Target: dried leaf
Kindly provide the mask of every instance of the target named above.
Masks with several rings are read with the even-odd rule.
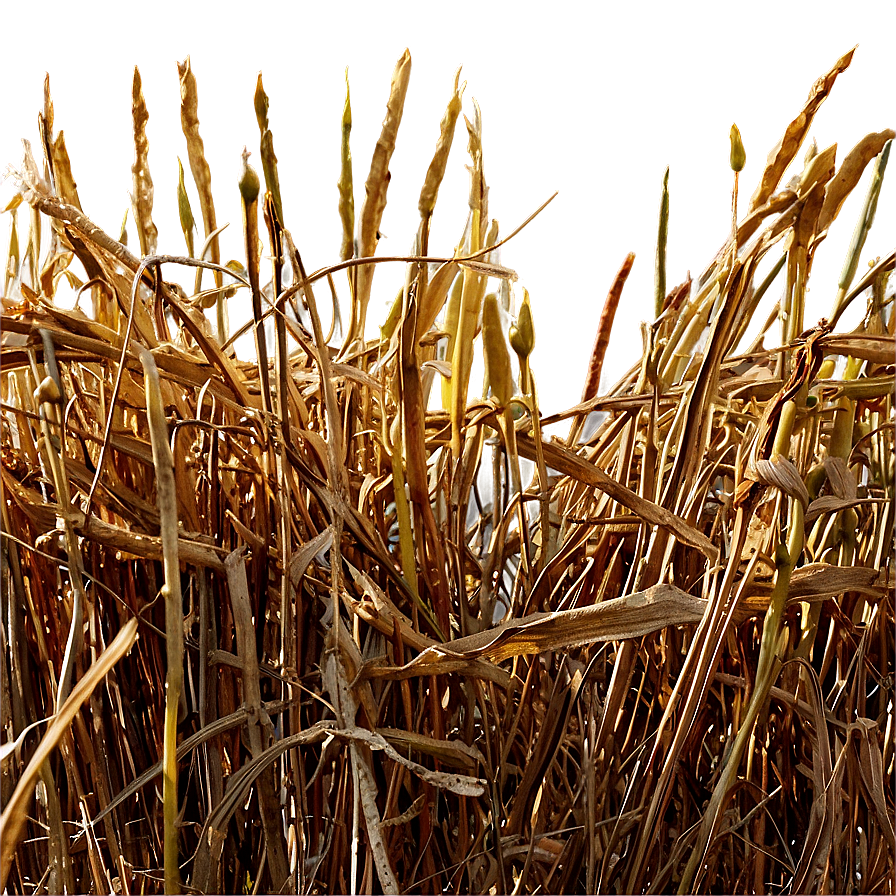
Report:
[[[804,482],[794,464],[786,458],[779,454],[770,459],[757,458],[753,464],[755,475],[755,481],[779,488],[787,495],[801,502],[805,508],[809,505],[809,494]]]
[[[834,493],[838,498],[847,499],[855,499],[857,492],[857,484],[855,476],[850,470],[845,460],[840,457],[829,456],[824,459],[824,468]]]
[[[444,305],[450,288],[456,277],[459,267],[456,262],[445,262],[438,268],[433,276],[428,280],[423,299],[419,301],[417,323],[417,332],[420,339],[424,338],[434,324]]]
[[[364,743],[373,750],[382,750],[394,761],[406,767],[423,780],[435,787],[446,790],[462,796],[473,797],[481,796],[485,791],[485,781],[465,775],[454,773],[432,771],[406,758],[399,753],[395,749],[382,734],[358,727],[351,727],[342,729],[329,729],[332,735],[340,738]]]
[[[781,140],[770,152],[760,183],[751,200],[750,213],[765,204],[777,188],[785,171],[798,152],[816,112],[831,90],[838,75],[848,67],[852,60],[855,48],[838,60],[830,71],[815,82],[801,112],[788,126]]]
[[[458,670],[471,660],[486,659],[497,663],[514,657],[550,651],[563,650],[596,642],[637,638],[668,626],[700,622],[707,606],[706,602],[669,585],[657,585],[640,592],[584,608],[537,614],[508,622],[495,628],[428,648],[405,666],[395,667],[376,661],[367,662],[362,673],[365,677],[398,680],[412,677],[444,674]]]
[[[896,352],[896,338],[889,336],[880,336],[861,334],[831,334],[820,338],[820,343],[823,348],[825,355],[835,355],[850,356],[881,364],[891,364]]]
[[[896,133],[891,129],[880,132],[868,134],[854,147],[842,163],[834,180],[829,184],[821,213],[818,220],[818,233],[825,233],[836,218],[846,199],[858,183],[868,163],[878,155],[887,141],[896,137]]]
[[[57,193],[63,201],[80,210],[81,206],[76,184],[72,174],[70,158],[65,144],[64,131],[60,131],[52,145],[53,166]]]
[[[0,825],[4,833],[0,850],[0,889],[5,889],[8,875],[21,832],[26,819],[27,808],[43,763],[47,760],[65,735],[79,709],[118,661],[129,652],[137,639],[137,619],[133,617],[127,621],[107,648],[95,661],[74,687],[68,698],[56,714],[18,781],[15,790],[4,808]]]

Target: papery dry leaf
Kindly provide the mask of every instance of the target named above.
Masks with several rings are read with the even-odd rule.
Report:
[[[3,810],[2,819],[3,836],[0,851],[0,889],[5,889],[7,878],[21,831],[26,819],[27,806],[42,765],[46,761],[67,732],[72,721],[79,709],[112,668],[132,647],[137,639],[137,619],[132,617],[121,629],[105,651],[96,660],[74,687],[68,698],[56,714],[18,782],[15,790]]]
[[[52,145],[53,167],[57,194],[65,202],[80,210],[81,206],[76,184],[73,177],[70,158],[65,144],[64,131],[60,131]]]
[[[891,364],[896,353],[896,338],[889,336],[879,336],[860,334],[843,335],[839,334],[831,334],[823,337],[819,340],[825,355],[834,355],[851,356],[876,363],[885,364]]]
[[[780,488],[784,493],[799,501],[807,508],[809,501],[809,495],[804,482],[794,464],[779,454],[770,459],[757,458],[754,462],[753,466],[756,477],[755,481]]]
[[[438,675],[460,670],[471,660],[485,659],[497,663],[514,657],[549,651],[564,650],[590,643],[639,637],[668,626],[699,622],[705,610],[707,602],[669,585],[656,585],[644,591],[583,608],[530,616],[504,623],[496,628],[427,648],[411,662],[401,667],[392,667],[377,661],[368,661],[362,673],[365,677],[397,680],[424,675]]]
[[[805,520],[806,525],[810,524],[821,515],[828,513],[838,512],[842,510],[868,503],[876,503],[874,499],[846,498],[841,498],[833,496],[823,496],[816,499],[809,504],[806,511]]]
[[[680,518],[654,502],[648,501],[610,477],[595,464],[588,462],[578,455],[554,442],[544,442],[542,446],[546,463],[551,467],[580,482],[595,486],[647,522],[667,528],[683,542],[699,548],[706,556],[715,559],[719,551],[711,541]],[[536,460],[535,446],[531,438],[520,433],[517,440],[520,455],[530,460]]]
[[[846,199],[858,183],[868,163],[878,155],[887,141],[896,137],[896,133],[891,129],[880,132],[868,134],[853,148],[844,160],[836,176],[828,187],[824,203],[818,221],[818,233],[825,233],[836,218]]]
[[[784,172],[798,152],[816,112],[831,90],[838,75],[848,67],[855,51],[855,47],[838,60],[830,71],[815,82],[804,106],[800,113],[788,126],[781,140],[770,152],[760,183],[751,200],[750,211],[752,212],[766,203],[779,184]]]
[[[824,459],[824,468],[830,482],[832,490],[837,497],[843,499],[851,499],[856,497],[857,491],[857,485],[855,476],[849,468],[845,460],[840,457],[829,456]]]
[[[382,750],[394,761],[406,767],[432,786],[463,796],[474,797],[484,794],[486,782],[481,779],[455,773],[432,771],[406,758],[396,751],[383,734],[357,727],[342,729],[331,729],[330,733],[337,737],[364,743],[373,750]]]
[[[376,732],[385,738],[393,747],[408,750],[414,750],[434,757],[445,763],[458,767],[474,770],[486,762],[479,749],[460,740],[441,740],[417,733],[393,728],[378,728]]]

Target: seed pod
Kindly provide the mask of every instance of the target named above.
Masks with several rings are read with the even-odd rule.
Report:
[[[247,206],[254,202],[256,202],[260,191],[260,181],[256,172],[248,163],[249,153],[244,146],[242,154],[242,171],[239,183],[239,189],[242,197]]]
[[[730,166],[734,172],[739,172],[745,167],[746,155],[745,150],[737,124],[732,124],[730,132],[730,141],[731,145],[730,154]]]
[[[486,375],[491,391],[500,406],[506,407],[513,395],[513,382],[509,355],[501,324],[501,318],[496,294],[490,293],[485,296],[482,311],[482,323],[483,341]]]
[[[524,298],[516,324],[511,325],[509,333],[510,343],[517,355],[526,359],[534,349],[535,337],[528,291],[523,289]]]

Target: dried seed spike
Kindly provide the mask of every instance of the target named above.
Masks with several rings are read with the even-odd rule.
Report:
[[[778,144],[771,150],[759,185],[751,200],[750,213],[766,203],[776,189],[786,169],[798,151],[818,109],[831,90],[838,75],[850,65],[855,49],[842,56],[830,71],[815,82],[801,112],[788,126]]]
[[[342,133],[341,150],[341,164],[340,177],[338,182],[339,198],[338,208],[343,230],[343,237],[340,252],[340,260],[344,261],[353,257],[354,251],[354,232],[355,222],[352,162],[350,143],[350,136],[352,124],[348,67],[345,71],[346,93],[341,128]]]
[[[199,132],[198,105],[198,96],[196,80],[191,68],[189,55],[184,62],[177,64],[180,81],[181,103],[181,119],[182,129],[187,142],[189,163],[198,192],[206,238],[217,230],[216,216],[211,186],[210,170],[204,154],[204,144]],[[218,239],[216,235],[210,246],[211,261],[215,264],[220,264],[220,251]],[[222,277],[221,272],[214,272],[216,286],[222,286]],[[201,288],[201,267],[197,271],[196,292]]]
[[[142,80],[138,69],[135,65],[132,86],[132,110],[135,151],[135,160],[132,167],[133,185],[132,200],[141,253],[144,256],[156,254],[158,231],[152,219],[152,210],[154,193],[152,180],[148,163],[148,140],[146,134],[146,126],[149,116],[142,90]]]
[[[277,159],[273,146],[273,137],[268,124],[268,117],[269,99],[263,88],[262,73],[259,72],[257,82],[254,103],[256,115],[261,133],[260,148],[266,190],[271,193],[274,206],[279,223],[283,224],[283,213],[277,165]]]
[[[481,230],[487,226],[487,188],[484,177],[482,158],[482,125],[480,108],[477,101],[473,97],[474,114],[472,123],[465,115],[465,121],[468,133],[468,150],[472,163],[468,168],[470,175],[470,190],[468,203],[472,214],[478,211],[479,215],[480,232],[475,235],[477,245],[475,250],[470,243],[471,251],[476,251],[481,245]]]
[[[263,132],[268,126],[268,119],[267,115],[269,106],[269,99],[264,90],[262,79],[262,72],[259,71],[257,79],[256,89],[254,97],[254,106],[259,129]]]
[[[4,282],[4,294],[9,296],[10,290],[10,284],[18,277],[20,266],[20,250],[18,237],[17,218],[17,213],[15,209],[11,209],[11,215],[10,236]]]
[[[440,125],[440,134],[433,157],[428,168],[418,204],[418,209],[422,218],[427,219],[432,215],[441,182],[444,176],[450,151],[453,141],[457,119],[461,109],[461,97],[466,85],[459,86],[460,68],[458,68],[455,77],[453,93]]]
[[[397,134],[400,125],[411,72],[411,57],[407,48],[398,61],[393,74],[386,114],[374,152],[365,188],[365,200],[362,207],[358,243],[359,256],[366,257],[374,255],[379,241],[379,229],[386,204],[387,191],[390,179],[389,163],[396,144]],[[375,265],[364,265],[358,269],[352,312],[352,322],[348,335],[347,344],[363,338]]]
[[[40,144],[44,154],[44,172],[47,180],[55,191],[55,175],[52,154],[53,130],[53,120],[54,114],[50,91],[49,75],[47,74],[44,81],[44,109],[38,113],[38,129]]]
[[[581,401],[584,402],[596,396],[600,385],[600,378],[603,362],[609,341],[613,323],[623,288],[632,268],[635,258],[635,253],[629,253],[624,260],[616,276],[605,301],[599,322],[588,370],[582,393]]]

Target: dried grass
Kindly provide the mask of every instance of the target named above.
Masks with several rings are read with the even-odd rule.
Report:
[[[778,190],[819,106],[852,54],[824,75],[770,157],[748,211],[700,278],[665,293],[664,219],[657,256],[657,320],[644,327],[644,358],[607,394],[597,395],[599,372],[631,256],[610,291],[580,405],[544,419],[528,364],[533,338],[529,306],[513,320],[509,270],[500,266],[489,221],[478,111],[468,123],[472,177],[469,224],[456,254],[430,260],[429,225],[462,101],[457,80],[421,197],[419,240],[380,340],[363,341],[375,248],[411,64],[407,52],[397,64],[382,134],[373,157],[355,242],[348,93],[342,127],[342,263],[308,276],[286,228],[262,80],[255,92],[266,187],[257,203],[249,167],[242,178],[247,256],[241,265],[218,265],[214,203],[198,125],[196,82],[188,62],[180,67],[183,123],[211,261],[148,254],[140,260],[83,215],[47,88],[41,131],[42,171],[30,156],[20,173],[2,314],[3,650],[2,880],[10,892],[448,892],[893,892],[894,326],[890,254],[852,283],[894,132],[869,135],[837,169],[833,150],[809,156],[799,181]],[[877,173],[830,319],[861,297],[868,311],[852,333],[804,320],[805,285],[827,228],[872,160]],[[145,105],[135,72],[135,217],[143,252],[155,251]],[[259,364],[240,361],[229,348],[225,305],[234,287],[251,291]],[[488,282],[498,295],[486,302],[492,397],[468,399],[466,382]],[[769,287],[782,294],[777,310],[746,352],[741,347]],[[508,383],[503,325],[511,317],[519,386]],[[260,282],[259,204],[273,266],[269,284]],[[92,310],[67,310],[53,299],[64,280]],[[197,271],[194,296],[169,281],[182,264]],[[320,287],[330,292],[335,310],[328,335],[321,322]],[[542,439],[543,426],[568,423],[569,438]],[[181,183],[181,219],[188,232],[193,218]],[[454,370],[438,410],[436,378]],[[215,271],[215,288],[201,290],[201,267]],[[783,257],[762,282],[761,260]],[[350,324],[339,345],[339,301]]]

